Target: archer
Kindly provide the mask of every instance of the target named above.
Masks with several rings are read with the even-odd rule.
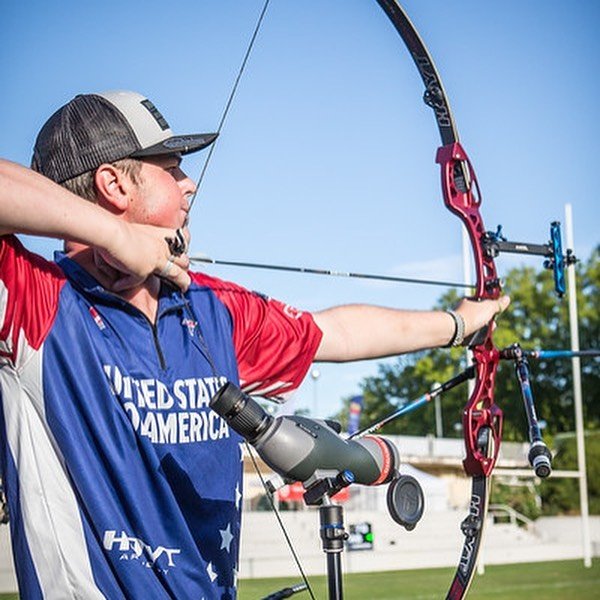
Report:
[[[454,311],[408,311],[361,305],[342,306],[308,314],[214,277],[189,271],[187,219],[195,185],[181,168],[182,156],[209,147],[215,134],[173,135],[161,113],[148,99],[131,91],[79,95],[52,115],[37,136],[31,170],[5,160],[0,161],[0,465],[11,516],[11,530],[20,591],[24,596],[63,597],[67,592],[88,598],[146,597],[235,597],[242,487],[239,436],[208,411],[209,398],[228,380],[256,393],[283,398],[299,386],[313,361],[346,361],[394,355],[462,342],[508,306],[508,297],[478,302],[462,301]],[[63,239],[65,248],[51,262],[28,251],[14,234],[20,233]]]

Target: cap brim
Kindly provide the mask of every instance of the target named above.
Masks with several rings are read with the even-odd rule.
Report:
[[[206,133],[204,134],[192,134],[184,136],[174,136],[160,142],[149,147],[135,152],[130,155],[132,157],[137,157],[152,156],[170,154],[189,154],[204,149],[213,143],[218,137],[218,133]]]

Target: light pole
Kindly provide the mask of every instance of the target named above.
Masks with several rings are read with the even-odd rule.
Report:
[[[317,406],[318,394],[317,381],[321,374],[317,368],[313,368],[310,374],[313,381],[313,405],[312,416],[316,416],[317,412]]]
[[[439,396],[434,397],[435,416],[436,432],[436,437],[439,438],[443,437],[443,426],[442,415],[441,400]],[[441,384],[437,383],[433,383],[432,389],[438,388]]]

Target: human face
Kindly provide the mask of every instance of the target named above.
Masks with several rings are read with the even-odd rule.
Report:
[[[142,167],[138,177],[139,183],[135,188],[128,212],[130,219],[138,223],[149,224],[176,229],[185,225],[190,207],[189,202],[195,190],[195,184],[180,167],[181,159],[179,155],[147,157],[141,161]]]

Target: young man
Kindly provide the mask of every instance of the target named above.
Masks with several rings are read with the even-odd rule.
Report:
[[[256,394],[283,396],[298,387],[313,361],[344,361],[393,355],[457,342],[482,327],[508,305],[508,299],[476,303],[462,300],[455,312],[416,312],[355,305],[337,307],[310,315],[207,275],[188,272],[186,221],[194,184],[180,168],[181,156],[207,147],[217,137],[208,133],[174,137],[162,115],[147,98],[130,91],[78,96],[50,117],[37,138],[31,170],[0,160],[0,469],[7,494],[19,587],[23,598],[234,598],[241,509],[241,440],[208,406],[210,398],[225,381],[233,381]],[[51,263],[27,251],[13,234],[28,233],[63,239],[66,249]]]

